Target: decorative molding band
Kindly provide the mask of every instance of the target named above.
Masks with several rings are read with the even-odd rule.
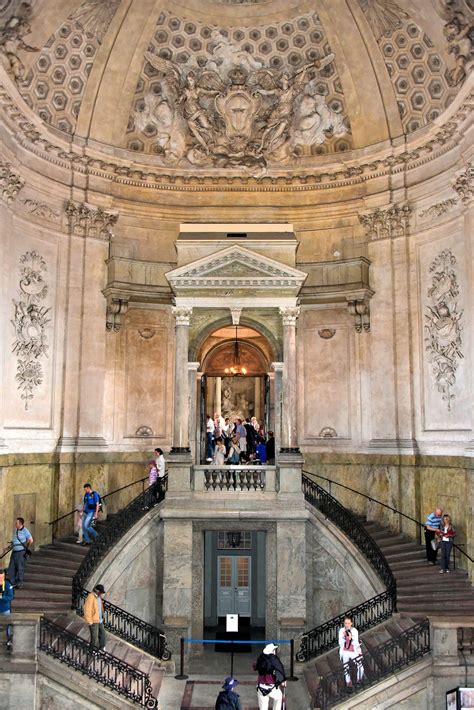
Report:
[[[433,219],[436,217],[440,217],[452,210],[458,203],[458,199],[454,198],[449,198],[439,202],[420,212],[419,216],[421,220],[426,219],[426,220]]]
[[[373,210],[359,213],[359,220],[364,228],[366,238],[370,241],[375,241],[385,239],[390,239],[402,236],[407,236],[409,232],[409,221],[412,210],[408,204],[398,205],[394,204],[384,208],[377,207]]]
[[[116,223],[118,219],[118,213],[104,210],[100,207],[96,208],[85,203],[76,203],[72,201],[68,201],[65,209],[72,234],[109,241],[113,238],[112,228]]]
[[[456,173],[455,179],[452,186],[455,191],[463,203],[466,204],[472,199],[474,192],[474,162],[470,162],[466,168]]]
[[[277,174],[256,178],[230,171],[207,173],[203,170],[182,174],[158,171],[151,166],[140,166],[125,159],[114,162],[108,157],[104,160],[73,152],[66,144],[62,146],[54,143],[38,131],[38,127],[18,106],[6,88],[0,84],[0,107],[5,115],[18,143],[23,147],[41,158],[65,169],[136,187],[173,191],[204,192],[273,192],[310,191],[334,188],[362,183],[385,175],[401,173],[421,166],[445,154],[461,141],[464,134],[463,123],[471,117],[474,94],[469,94],[460,107],[434,135],[424,143],[410,150],[404,150],[385,157],[358,164],[339,166],[332,171],[326,169],[316,170],[311,166],[297,174]]]
[[[25,181],[20,174],[14,171],[10,163],[0,159],[0,190],[2,199],[9,204],[15,199],[22,188],[24,187]]]

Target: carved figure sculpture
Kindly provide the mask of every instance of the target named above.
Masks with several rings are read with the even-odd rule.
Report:
[[[323,143],[329,135],[340,136],[348,133],[349,130],[345,123],[344,115],[328,107],[325,97],[319,93],[314,95],[305,91],[301,98],[295,114],[296,114],[295,128],[293,136],[293,144],[311,145],[314,144],[318,145]]]
[[[217,28],[211,31],[211,38],[215,44],[211,51],[212,58],[206,61],[205,68],[210,71],[215,71],[225,76],[232,68],[237,66],[248,72],[260,70],[263,66],[261,62],[253,58],[249,52],[242,50],[229,38],[221,34]]]
[[[7,70],[11,73],[17,83],[23,83],[26,69],[18,54],[20,50],[31,52],[39,52],[38,48],[28,45],[23,38],[27,35],[31,33],[31,28],[29,23],[25,18],[14,16],[9,19],[4,28],[0,30],[0,52],[4,57]]]
[[[474,51],[472,39],[473,27],[467,22],[463,21],[464,17],[456,14],[444,27],[444,32],[447,42],[447,53],[454,55],[455,66],[449,70],[448,75],[449,83],[453,86],[460,84],[465,78],[474,64]]]

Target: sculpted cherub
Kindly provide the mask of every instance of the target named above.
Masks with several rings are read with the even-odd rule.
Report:
[[[457,14],[445,26],[443,31],[447,40],[447,52],[454,55],[455,63],[454,68],[449,71],[449,82],[453,87],[462,82],[474,63],[473,49],[471,35],[473,30],[469,23],[463,23]]]
[[[38,48],[28,45],[23,38],[32,32],[29,22],[24,18],[12,16],[0,32],[0,51],[5,57],[8,63],[7,68],[13,76],[14,80],[18,83],[24,82],[25,67],[17,53],[21,50],[32,52],[39,52]]]

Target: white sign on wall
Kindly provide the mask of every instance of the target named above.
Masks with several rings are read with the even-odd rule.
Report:
[[[229,632],[238,632],[238,614],[227,614],[226,617],[226,631]]]

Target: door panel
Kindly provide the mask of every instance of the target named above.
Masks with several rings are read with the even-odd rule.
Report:
[[[218,556],[218,579],[217,616],[224,616],[230,613],[248,617],[251,617],[251,582],[250,578],[251,566],[251,558],[246,556]]]

